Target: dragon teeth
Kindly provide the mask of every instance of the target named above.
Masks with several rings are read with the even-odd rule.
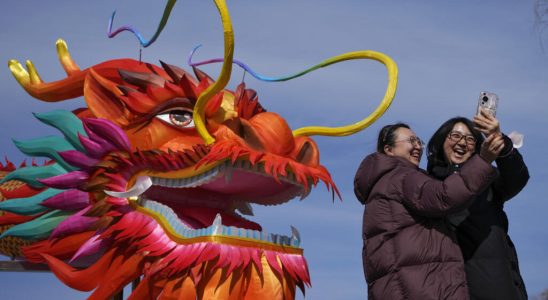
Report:
[[[229,184],[232,180],[233,171],[231,169],[227,169],[225,172],[224,177],[226,185],[227,184]]]
[[[217,213],[215,218],[212,224],[212,225],[217,226],[222,225],[222,218],[220,214],[218,213]]]
[[[253,209],[250,203],[246,202],[238,202],[236,205],[235,209],[237,210],[244,215],[252,216],[254,215],[253,210]]]
[[[222,235],[222,236],[237,237],[259,240],[285,246],[299,247],[300,243],[300,235],[296,228],[291,226],[292,233],[291,237],[278,234],[269,234],[265,232],[255,230],[222,225],[222,219],[221,214],[217,214],[211,225],[207,228],[193,229],[188,226],[181,221],[173,210],[168,206],[152,200],[146,199],[142,199],[143,205],[147,209],[162,215],[167,220],[170,227],[179,235],[186,238],[191,238],[203,236]]]
[[[291,236],[292,241],[294,239],[300,243],[301,240],[299,231],[298,231],[296,227],[292,226],[290,226],[292,233],[292,238]]]
[[[215,179],[219,172],[218,168],[208,171],[204,173],[190,178],[186,178],[176,179],[156,177],[152,177],[152,184],[165,187],[176,188],[190,188],[199,186],[209,182]]]

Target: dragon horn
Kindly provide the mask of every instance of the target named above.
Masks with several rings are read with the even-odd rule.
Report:
[[[67,75],[70,75],[76,72],[80,71],[80,69],[77,65],[73,60],[68,50],[68,48],[66,42],[62,39],[58,39],[56,43],[56,47],[58,55],[59,60],[65,71]]]
[[[346,136],[354,134],[368,127],[380,117],[384,114],[391,104],[395,94],[397,85],[398,69],[396,63],[388,56],[379,52],[368,50],[360,51],[346,53],[326,60],[320,64],[322,67],[342,61],[360,59],[372,59],[381,62],[386,66],[388,73],[388,85],[384,97],[375,110],[368,116],[362,120],[353,124],[345,126],[331,128],[331,127],[312,126],[299,128],[293,131],[293,136],[309,136],[313,135],[334,136]]]
[[[226,4],[224,0],[214,0],[215,3],[220,14],[224,33],[224,60],[221,72],[215,84],[211,85],[204,91],[200,94],[194,108],[193,117],[196,129],[204,140],[206,145],[212,144],[215,140],[206,129],[204,120],[205,118],[205,110],[207,103],[213,96],[224,88],[228,82],[230,78],[232,68],[234,47],[234,35],[230,18]]]
[[[36,69],[31,61],[27,59],[26,64],[28,71],[16,60],[9,60],[8,65],[14,77],[19,83],[31,96],[47,102],[55,102],[78,97],[82,95],[82,88],[86,72],[79,69],[72,59],[68,51],[65,41],[60,39],[56,42],[56,46],[60,62],[67,74],[67,78],[54,82],[46,83],[42,81]],[[68,85],[72,88],[67,89]]]

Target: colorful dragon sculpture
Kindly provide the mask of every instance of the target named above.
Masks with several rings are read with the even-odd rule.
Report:
[[[74,289],[92,292],[89,299],[105,299],[111,297],[133,280],[141,280],[128,299],[294,299],[297,286],[303,291],[310,279],[298,232],[294,228],[292,236],[267,234],[260,225],[242,216],[251,214],[250,203],[265,205],[281,204],[299,196],[304,198],[320,180],[335,193],[339,193],[328,171],[320,164],[318,148],[309,135],[347,135],[360,131],[376,120],[390,105],[395,93],[397,72],[394,62],[383,54],[372,51],[351,52],[325,61],[322,66],[349,59],[375,59],[387,65],[389,82],[385,97],[374,113],[360,122],[339,128],[307,127],[292,131],[280,115],[267,111],[259,104],[257,94],[242,83],[233,91],[224,89],[231,74],[233,37],[230,19],[224,1],[216,0],[225,33],[225,53],[221,74],[216,81],[194,67],[194,76],[180,68],[162,62],[161,67],[130,59],[110,60],[81,71],[73,61],[63,40],[56,42],[59,59],[67,74],[65,79],[49,83],[43,82],[31,62],[27,61],[27,71],[15,60],[10,61],[9,66],[15,78],[31,96],[50,103],[83,96],[88,107],[69,112],[59,110],[35,115],[38,120],[59,130],[63,135],[14,142],[28,156],[50,158],[43,166],[32,165],[16,169],[11,163],[2,168],[0,187],[0,252],[35,263],[45,263],[62,282]]]

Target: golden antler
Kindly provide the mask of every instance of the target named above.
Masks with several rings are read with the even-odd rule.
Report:
[[[80,69],[73,60],[68,50],[68,48],[66,42],[62,39],[58,39],[56,43],[56,47],[58,55],[59,60],[65,71],[69,76],[74,73],[78,71],[80,71]]]
[[[36,98],[49,102],[54,102],[77,97],[82,95],[81,89],[85,75],[74,62],[69,54],[67,46],[64,40],[60,39],[56,42],[56,46],[60,62],[68,76],[66,79],[50,83],[44,83],[40,77],[33,63],[29,60],[26,61],[27,70],[16,60],[10,60],[7,65],[15,78],[24,89],[31,95]],[[71,85],[71,89],[66,89],[67,85]]]

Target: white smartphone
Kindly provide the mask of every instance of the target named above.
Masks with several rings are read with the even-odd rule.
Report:
[[[480,114],[480,110],[483,110],[495,117],[498,105],[499,98],[496,94],[484,91],[483,90],[480,94],[478,101],[477,110],[476,114],[478,115]]]

